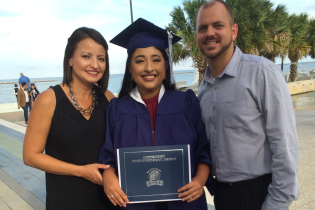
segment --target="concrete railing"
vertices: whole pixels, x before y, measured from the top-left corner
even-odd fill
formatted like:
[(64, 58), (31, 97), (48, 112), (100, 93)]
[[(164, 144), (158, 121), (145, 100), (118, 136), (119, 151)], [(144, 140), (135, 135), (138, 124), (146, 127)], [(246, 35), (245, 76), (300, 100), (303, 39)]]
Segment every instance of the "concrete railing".
[(178, 89), (188, 87), (187, 82), (188, 81), (176, 81), (175, 84), (176, 84), (176, 88)]
[(315, 91), (315, 79), (311, 79), (313, 80), (308, 80), (293, 82), (287, 83), (289, 90), (291, 95), (299, 94), (307, 92)]

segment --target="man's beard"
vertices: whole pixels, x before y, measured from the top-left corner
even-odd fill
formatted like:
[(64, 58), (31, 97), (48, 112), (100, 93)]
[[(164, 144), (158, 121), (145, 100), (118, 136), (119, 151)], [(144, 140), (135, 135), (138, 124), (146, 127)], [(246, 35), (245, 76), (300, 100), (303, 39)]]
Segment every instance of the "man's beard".
[(233, 41), (232, 42), (232, 38), (231, 38), (229, 43), (225, 45), (222, 46), (221, 50), (220, 51), (213, 55), (207, 55), (203, 49), (201, 47), (200, 49), (201, 53), (207, 58), (205, 59), (214, 59), (218, 57), (224, 53), (231, 45)]

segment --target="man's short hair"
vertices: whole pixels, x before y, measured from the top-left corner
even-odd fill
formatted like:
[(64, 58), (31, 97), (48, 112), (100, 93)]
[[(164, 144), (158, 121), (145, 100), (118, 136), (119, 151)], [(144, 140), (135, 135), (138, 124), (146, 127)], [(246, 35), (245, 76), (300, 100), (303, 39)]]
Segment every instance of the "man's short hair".
[(221, 0), (211, 0), (209, 1), (208, 1), (202, 4), (197, 13), (196, 20), (196, 28), (198, 27), (197, 25), (199, 12), (203, 9), (206, 9), (213, 6), (214, 4), (218, 2), (223, 4), (227, 11), (229, 15), (230, 21), (230, 25), (233, 26), (234, 24), (234, 16), (233, 11), (230, 5)]
[(28, 84), (26, 82), (22, 82), (21, 86), (23, 87)]

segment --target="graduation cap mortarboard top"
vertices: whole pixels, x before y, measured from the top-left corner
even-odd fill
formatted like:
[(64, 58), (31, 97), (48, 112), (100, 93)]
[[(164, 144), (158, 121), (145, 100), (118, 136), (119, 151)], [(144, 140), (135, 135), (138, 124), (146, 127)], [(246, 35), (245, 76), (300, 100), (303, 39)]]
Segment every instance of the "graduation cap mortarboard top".
[(141, 18), (139, 18), (116, 36), (109, 42), (127, 49), (127, 54), (138, 48), (145, 48), (153, 46), (159, 47), (163, 49), (169, 48), (169, 54), (170, 72), (171, 84), (174, 84), (173, 72), (172, 45), (181, 40), (181, 38), (174, 34), (173, 34), (166, 30), (161, 28), (146, 20)]

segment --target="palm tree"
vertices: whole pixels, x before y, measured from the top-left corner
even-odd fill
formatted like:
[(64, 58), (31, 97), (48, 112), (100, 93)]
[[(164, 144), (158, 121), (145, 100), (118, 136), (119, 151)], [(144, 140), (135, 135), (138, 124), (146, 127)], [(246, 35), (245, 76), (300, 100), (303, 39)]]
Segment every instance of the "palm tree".
[(290, 81), (295, 81), (297, 76), (298, 60), (304, 57), (306, 57), (310, 50), (310, 46), (308, 46), (307, 39), (309, 24), (308, 15), (305, 13), (303, 13), (299, 15), (293, 14), (288, 18), (291, 35), (291, 38), (289, 47), (289, 51), (288, 56), (291, 62), (290, 69)]
[(267, 58), (274, 61), (275, 57), (279, 55), (279, 47), (281, 44), (277, 39), (277, 34), (283, 36), (288, 29), (286, 22), (287, 15), (286, 11), (286, 7), (283, 5), (279, 5), (273, 10), (273, 4), (268, 0), (225, 0), (232, 8), (234, 14), (235, 20), (239, 27), (238, 35), (236, 39), (235, 43), (244, 53), (258, 55), (262, 55)]
[(181, 42), (173, 45), (173, 60), (175, 64), (192, 57), (194, 67), (198, 68), (199, 76), (199, 85), (202, 80), (207, 64), (205, 57), (201, 53), (198, 48), (195, 38), (196, 22), (196, 17), (199, 7), (207, 0), (185, 0), (181, 6), (175, 6), (174, 8), (170, 13), (172, 20), (167, 27), (167, 31), (168, 30), (176, 34), (182, 38)]
[(308, 39), (309, 46), (311, 47), (309, 54), (314, 60), (315, 58), (315, 19), (311, 19), (310, 22), (309, 32)]
[(275, 58), (279, 56), (284, 58), (288, 52), (289, 45), (290, 41), (290, 37), (291, 35), (288, 23), (288, 15), (286, 11), (286, 7), (283, 5), (278, 5), (276, 9), (274, 10), (272, 9), (268, 11), (268, 15), (272, 21), (265, 25), (266, 29), (266, 33), (268, 37), (268, 40), (262, 50), (260, 50), (260, 55), (261, 55), (270, 60), (274, 62), (275, 62)]

